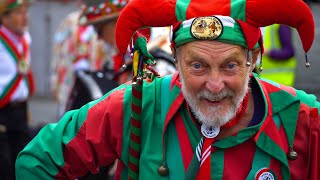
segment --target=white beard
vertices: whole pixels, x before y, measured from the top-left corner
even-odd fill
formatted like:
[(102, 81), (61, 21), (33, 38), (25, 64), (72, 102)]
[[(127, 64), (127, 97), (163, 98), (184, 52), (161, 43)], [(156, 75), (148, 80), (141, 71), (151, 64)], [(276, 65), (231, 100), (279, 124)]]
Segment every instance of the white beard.
[[(247, 77), (242, 92), (236, 97), (234, 92), (229, 89), (225, 89), (217, 94), (212, 94), (207, 90), (203, 90), (197, 93), (196, 97), (193, 96), (191, 92), (186, 89), (184, 78), (180, 70), (180, 65), (179, 63), (178, 70), (182, 87), (182, 92), (191, 109), (191, 110), (195, 117), (199, 122), (208, 126), (220, 127), (228, 122), (236, 115), (237, 111), (240, 107), (241, 103), (243, 100), (249, 89), (249, 86), (248, 86), (250, 78), (249, 77), (249, 72), (247, 73)], [(201, 99), (207, 99), (213, 101), (217, 101), (223, 99), (227, 97), (231, 98), (232, 104), (230, 108), (224, 114), (222, 110), (223, 107), (219, 106), (208, 106), (205, 111), (201, 111), (199, 104)], [(206, 111), (206, 114), (202, 113)]]

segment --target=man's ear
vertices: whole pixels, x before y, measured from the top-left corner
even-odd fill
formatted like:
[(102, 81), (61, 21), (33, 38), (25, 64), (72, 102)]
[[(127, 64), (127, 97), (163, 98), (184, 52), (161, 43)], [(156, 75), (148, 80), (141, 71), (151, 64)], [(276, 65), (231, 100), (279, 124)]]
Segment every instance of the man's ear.
[(259, 55), (261, 51), (260, 48), (259, 48), (252, 50), (252, 63), (251, 70), (255, 70), (254, 69), (256, 65), (256, 63), (258, 59)]

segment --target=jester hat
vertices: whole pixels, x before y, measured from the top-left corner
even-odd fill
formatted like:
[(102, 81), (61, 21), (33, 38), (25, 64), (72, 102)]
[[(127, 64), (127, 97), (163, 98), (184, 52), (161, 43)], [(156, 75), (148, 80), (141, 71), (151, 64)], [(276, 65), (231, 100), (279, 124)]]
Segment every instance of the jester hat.
[[(308, 6), (301, 0), (131, 0), (121, 13), (118, 19), (116, 30), (116, 41), (119, 52), (123, 55), (125, 54), (129, 43), (137, 30), (146, 27), (160, 27), (173, 25), (173, 32), (172, 41), (176, 47), (188, 42), (201, 39), (212, 39), (242, 46), (249, 49), (253, 49), (259, 46), (263, 49), (261, 32), (259, 27), (262, 27), (274, 24), (284, 24), (296, 28), (302, 42), (304, 51), (308, 52), (313, 42), (315, 34), (315, 27), (312, 13)], [(208, 26), (209, 22), (215, 31), (219, 33), (213, 36), (205, 37), (199, 37), (197, 33), (194, 33), (204, 26)], [(205, 24), (201, 23), (201, 17), (205, 17)]]
[(121, 11), (128, 2), (128, 0), (84, 0), (84, 2), (81, 8), (81, 13), (79, 21), (80, 25), (86, 25), (99, 23), (114, 19), (118, 17)]
[(31, 0), (0, 0), (0, 15), (3, 15), (3, 13), (10, 11), (15, 8), (21, 5), (29, 5), (31, 2)]

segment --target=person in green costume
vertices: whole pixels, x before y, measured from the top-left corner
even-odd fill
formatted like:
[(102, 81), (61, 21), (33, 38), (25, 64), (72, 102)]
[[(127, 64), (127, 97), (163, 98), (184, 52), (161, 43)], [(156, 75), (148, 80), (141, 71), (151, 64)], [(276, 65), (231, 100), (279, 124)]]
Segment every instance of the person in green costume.
[[(67, 112), (58, 124), (47, 124), (19, 155), (16, 165), (17, 179), (74, 179), (83, 176), (89, 172), (98, 173), (100, 168), (118, 159), (115, 179), (309, 179), (316, 180), (319, 176), (320, 159), (319, 152), (320, 121), (319, 114), (320, 103), (316, 101), (316, 97), (290, 87), (261, 79), (252, 73), (259, 53), (264, 53), (260, 27), (277, 23), (289, 25), (298, 29), (303, 45), (304, 51), (308, 52), (314, 39), (315, 29), (312, 14), (307, 5), (301, 0), (281, 0), (277, 1), (261, 0), (210, 0), (206, 1), (190, 0), (131, 0), (121, 13), (117, 22), (115, 37), (119, 52), (124, 56), (129, 44), (133, 44), (133, 80), (118, 87), (98, 100), (89, 103), (77, 110)], [(145, 38), (135, 31), (145, 27), (166, 26), (172, 25), (172, 49), (175, 55), (178, 72), (172, 75), (160, 77), (152, 70), (153, 58), (147, 51)]]

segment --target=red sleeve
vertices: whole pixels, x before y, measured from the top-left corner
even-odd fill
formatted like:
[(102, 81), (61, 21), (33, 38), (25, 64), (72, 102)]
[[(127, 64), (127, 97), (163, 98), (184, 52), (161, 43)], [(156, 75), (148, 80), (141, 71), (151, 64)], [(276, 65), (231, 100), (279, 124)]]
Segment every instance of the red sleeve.
[(318, 109), (314, 108), (311, 108), (306, 105), (302, 104), (296, 131), (295, 136), (294, 145), (294, 149), (298, 154), (298, 159), (289, 162), (290, 169), (291, 173), (291, 179), (299, 179), (318, 180), (320, 176), (320, 118), (318, 112), (314, 113), (312, 112)]
[(89, 109), (87, 117), (75, 138), (74, 138), (68, 143), (64, 149), (64, 156), (65, 164), (56, 176), (58, 179), (66, 176), (76, 177), (80, 177), (88, 173), (89, 170), (92, 173), (98, 173), (99, 167), (109, 165), (115, 161), (120, 156), (122, 140), (123, 108), (123, 96), (124, 90), (114, 92), (111, 96), (110, 96), (95, 105)]

